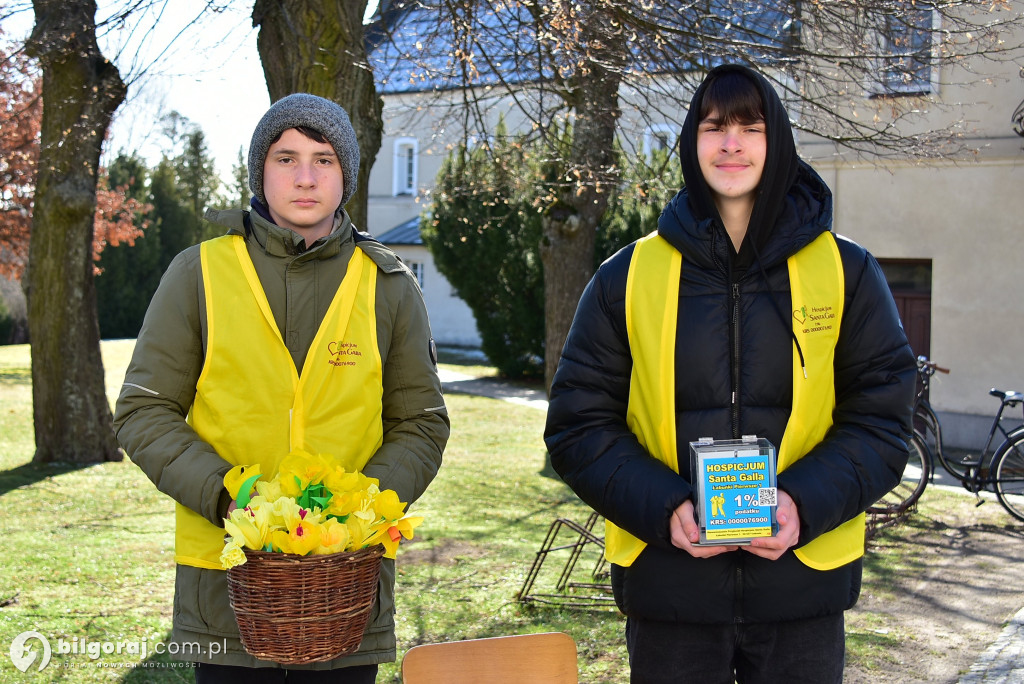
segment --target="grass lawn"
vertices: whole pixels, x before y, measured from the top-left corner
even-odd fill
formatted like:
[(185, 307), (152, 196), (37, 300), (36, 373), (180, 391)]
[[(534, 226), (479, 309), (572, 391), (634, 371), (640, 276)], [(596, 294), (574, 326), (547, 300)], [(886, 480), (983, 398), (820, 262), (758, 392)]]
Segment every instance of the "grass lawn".
[[(152, 653), (170, 631), (173, 584), (173, 506), (129, 460), (80, 468), (32, 465), (31, 386), (27, 346), (0, 347), (0, 535), (6, 548), (0, 584), (0, 681), (191, 681), (192, 671), (171, 668), (172, 660)], [(613, 611), (583, 611), (522, 605), (515, 599), (537, 550), (555, 516), (584, 520), (589, 512), (563, 484), (545, 473), (545, 452), (541, 438), (544, 414), (536, 409), (484, 398), (455, 394), (446, 396), (454, 429), (439, 476), (414, 509), (427, 519), (398, 557), (398, 657), (415, 644), (523, 632), (566, 631), (578, 642), (582, 682), (625, 681), (622, 618)], [(13, 638), (30, 629), (45, 635), (55, 653), (47, 669), (36, 673), (39, 657), (30, 669), (31, 677), (16, 670), (6, 654)], [(103, 342), (108, 391), (113, 402), (130, 355), (132, 341)], [(122, 654), (57, 653), (59, 640), (72, 649), (83, 642), (123, 642)], [(472, 360), (450, 369), (473, 374), (494, 371)], [(382, 666), (380, 682), (400, 682), (397, 664)], [(141, 651), (144, 644), (148, 653), (126, 653), (129, 647)]]
[[(80, 467), (32, 465), (30, 354), (26, 346), (0, 347), (0, 536), (5, 547), (0, 592), (0, 682), (45, 681), (91, 682), (123, 679), (130, 682), (192, 682), (192, 671), (176, 668), (167, 655), (154, 655), (170, 631), (173, 584), (173, 507), (130, 461)], [(590, 511), (546, 469), (542, 439), (543, 411), (479, 396), (447, 395), (453, 429), (441, 473), (414, 509), (426, 518), (415, 538), (398, 555), (398, 656), (416, 644), (528, 632), (565, 631), (578, 644), (581, 682), (628, 682), (623, 633), (624, 619), (614, 610), (576, 610), (563, 607), (524, 605), (515, 599), (552, 520), (561, 516), (583, 523)], [(6, 654), (13, 638), (30, 629), (45, 636), (55, 651), (50, 665), (41, 672), (19, 673)], [(851, 619), (848, 663), (868, 663), (895, 636), (874, 625), (871, 614)], [(134, 341), (104, 341), (103, 351), (111, 400), (119, 387)], [(866, 563), (865, 587), (878, 585), (901, 562), (902, 546), (890, 543)], [(552, 556), (535, 591), (549, 591), (565, 556)], [(448, 368), (465, 373), (494, 373), (471, 358)], [(123, 652), (88, 654), (86, 644), (105, 641)], [(383, 666), (379, 682), (400, 682), (397, 663)], [(929, 499), (941, 507), (943, 492), (929, 492)]]

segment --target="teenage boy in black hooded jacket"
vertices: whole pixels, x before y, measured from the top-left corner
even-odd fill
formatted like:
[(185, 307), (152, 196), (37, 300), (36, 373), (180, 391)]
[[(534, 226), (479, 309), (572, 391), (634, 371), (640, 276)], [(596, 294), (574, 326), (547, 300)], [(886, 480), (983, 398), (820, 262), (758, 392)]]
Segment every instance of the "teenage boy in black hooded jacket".
[[(788, 114), (768, 81), (748, 68), (728, 64), (712, 70), (696, 91), (681, 133), (680, 150), (686, 186), (663, 210), (656, 235), (627, 246), (603, 264), (583, 294), (553, 382), (545, 437), (555, 469), (579, 496), (607, 519), (606, 544), (616, 602), (627, 618), (626, 633), (633, 682), (771, 683), (775, 682), (841, 683), (844, 657), (844, 611), (854, 605), (860, 590), (864, 510), (898, 482), (906, 461), (916, 366), (884, 278), (874, 258), (855, 243), (831, 233), (832, 193), (812, 168), (798, 158)], [(699, 546), (689, 466), (689, 442), (702, 438), (735, 439), (747, 435), (763, 436), (779, 449), (777, 535), (742, 546)]]

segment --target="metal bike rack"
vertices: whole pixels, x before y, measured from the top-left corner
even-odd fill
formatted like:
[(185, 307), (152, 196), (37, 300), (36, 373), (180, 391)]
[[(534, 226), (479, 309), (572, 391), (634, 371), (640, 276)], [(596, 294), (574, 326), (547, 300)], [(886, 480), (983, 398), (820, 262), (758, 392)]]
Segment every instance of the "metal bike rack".
[[(592, 513), (582, 525), (566, 518), (558, 518), (553, 521), (529, 571), (518, 597), (519, 602), (548, 604), (572, 608), (614, 608), (608, 565), (604, 558), (604, 538), (594, 534), (593, 530), (600, 517), (597, 513)], [(551, 554), (566, 556), (553, 592), (533, 591), (545, 561), (558, 562)], [(584, 567), (593, 561), (592, 569), (580, 581), (573, 578), (582, 559)], [(576, 536), (569, 543), (555, 546), (556, 539), (563, 529)]]
[(913, 513), (917, 510), (916, 502), (908, 507), (892, 511), (886, 511), (868, 510), (866, 520), (866, 539), (871, 540), (880, 530), (894, 526), (906, 520)]

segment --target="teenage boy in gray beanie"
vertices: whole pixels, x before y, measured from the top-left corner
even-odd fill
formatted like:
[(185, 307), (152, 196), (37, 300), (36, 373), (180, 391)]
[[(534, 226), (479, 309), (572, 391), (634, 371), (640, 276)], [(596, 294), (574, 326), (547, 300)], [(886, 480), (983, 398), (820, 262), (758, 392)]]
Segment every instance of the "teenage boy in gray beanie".
[(281, 458), (294, 449), (329, 455), (348, 471), (359, 470), (410, 504), (421, 495), (438, 470), (449, 432), (425, 306), (413, 275), (392, 252), (354, 227), (343, 207), (355, 190), (359, 160), (358, 144), (347, 113), (337, 104), (310, 94), (293, 94), (275, 103), (255, 128), (249, 151), (250, 188), (254, 195), (249, 210), (208, 212), (207, 219), (226, 227), (226, 235), (186, 249), (172, 261), (150, 305), (115, 410), (115, 429), (121, 445), (158, 488), (176, 501), (176, 572), (173, 627), (167, 651), (196, 664), (196, 682), (299, 682), (366, 683), (375, 681), (379, 662), (395, 661), (394, 604), (394, 562), (384, 559), (377, 598), (358, 651), (340, 659), (287, 667), (251, 656), (242, 646), (219, 560), (224, 538), (223, 519), (233, 505), (222, 478), (233, 465), (259, 463), (264, 474), (273, 475)]

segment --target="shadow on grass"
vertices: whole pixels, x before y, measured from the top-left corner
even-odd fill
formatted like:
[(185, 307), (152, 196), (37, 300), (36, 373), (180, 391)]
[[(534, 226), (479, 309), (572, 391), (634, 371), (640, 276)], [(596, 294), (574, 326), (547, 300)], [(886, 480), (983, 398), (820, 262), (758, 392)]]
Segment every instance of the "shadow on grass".
[(564, 482), (552, 466), (550, 454), (549, 452), (545, 451), (545, 459), (543, 468), (537, 473), (542, 477), (554, 480), (558, 482)]
[[(1018, 550), (1024, 539), (1024, 528), (990, 523), (951, 523), (919, 511), (901, 525), (887, 531), (872, 543), (877, 552), (865, 555), (865, 569), (873, 575), (872, 584), (892, 592), (912, 597), (921, 605), (930, 606), (934, 613), (950, 619), (974, 620), (977, 607), (983, 601), (1002, 594), (1012, 594), (1018, 585), (1004, 577), (998, 568), (1010, 568), (1018, 563)], [(959, 593), (969, 597), (958, 602), (953, 600)]]
[(8, 470), (0, 471), (0, 497), (13, 490), (29, 486), (53, 477), (87, 468), (97, 464), (89, 463), (59, 463), (37, 464), (31, 462)]
[[(125, 674), (121, 681), (130, 684), (149, 684), (153, 682), (164, 683), (195, 682), (195, 670), (192, 663), (179, 661), (166, 653), (153, 653), (137, 664)], [(169, 631), (164, 637), (161, 643), (166, 644), (171, 643), (171, 635)]]
[(2, 368), (0, 371), (0, 384), (13, 385), (20, 385), (31, 386), (31, 369), (27, 368)]

